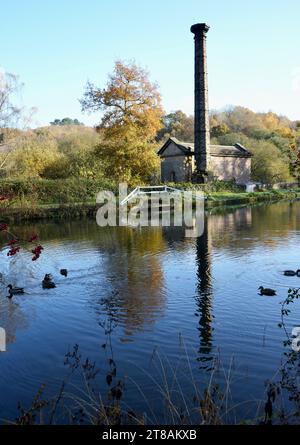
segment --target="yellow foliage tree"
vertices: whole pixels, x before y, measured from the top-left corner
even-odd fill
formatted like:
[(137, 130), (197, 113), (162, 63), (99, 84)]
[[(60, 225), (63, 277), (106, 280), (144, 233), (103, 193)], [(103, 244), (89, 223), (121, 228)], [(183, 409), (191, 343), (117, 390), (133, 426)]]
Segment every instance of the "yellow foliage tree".
[(107, 176), (119, 182), (126, 182), (132, 185), (149, 181), (158, 172), (159, 160), (152, 143), (162, 125), (163, 110), (161, 104), (161, 98), (156, 84), (151, 83), (148, 73), (133, 62), (125, 63), (117, 60), (113, 72), (109, 77), (106, 88), (102, 89), (97, 87), (90, 83), (87, 84), (83, 99), (81, 101), (83, 111), (93, 112), (100, 111), (104, 112), (99, 128), (103, 139), (95, 151), (95, 157), (100, 161)]
[(125, 142), (135, 139), (144, 142), (149, 142), (153, 141), (158, 131), (162, 126), (163, 110), (161, 104), (161, 97), (156, 84), (150, 82), (148, 72), (137, 65), (133, 62), (126, 63), (121, 61), (116, 61), (113, 73), (109, 77), (106, 88), (102, 89), (89, 82), (87, 86), (81, 103), (83, 111), (91, 112), (104, 111), (104, 115), (99, 126), (103, 131), (104, 139), (111, 141), (115, 139), (121, 139)]
[(154, 145), (137, 141), (134, 142), (130, 141), (125, 142), (123, 141), (119, 143), (115, 141), (105, 141), (95, 149), (95, 158), (100, 161), (105, 176), (113, 179), (117, 182), (125, 182), (132, 186), (140, 185), (147, 183), (158, 174), (159, 166), (159, 159)]
[(19, 137), (15, 144), (6, 167), (6, 172), (9, 177), (20, 178), (36, 178), (43, 177), (43, 174), (48, 165), (54, 163), (61, 163), (62, 157), (57, 148), (57, 144), (55, 140), (47, 136), (41, 135), (29, 131), (23, 133), (22, 137)]

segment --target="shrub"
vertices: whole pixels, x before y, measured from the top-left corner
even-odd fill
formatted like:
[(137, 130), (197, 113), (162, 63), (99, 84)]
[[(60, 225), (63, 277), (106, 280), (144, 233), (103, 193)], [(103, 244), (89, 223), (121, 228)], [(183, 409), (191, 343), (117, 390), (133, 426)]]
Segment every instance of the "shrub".
[(14, 197), (14, 200), (36, 202), (43, 204), (57, 203), (58, 204), (80, 202), (95, 201), (97, 193), (102, 190), (116, 190), (116, 185), (112, 182), (104, 178), (96, 180), (71, 178), (72, 179), (60, 180), (32, 179), (24, 180), (0, 180), (0, 194)]

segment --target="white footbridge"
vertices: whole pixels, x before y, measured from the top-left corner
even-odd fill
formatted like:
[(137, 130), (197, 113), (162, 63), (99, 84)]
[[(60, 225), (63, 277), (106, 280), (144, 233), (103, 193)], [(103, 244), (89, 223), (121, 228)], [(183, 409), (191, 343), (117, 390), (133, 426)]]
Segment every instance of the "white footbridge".
[[(120, 202), (122, 206), (127, 204), (141, 197), (147, 196), (150, 198), (153, 196), (158, 195), (162, 196), (167, 195), (171, 197), (175, 197), (182, 196), (185, 190), (180, 190), (173, 187), (167, 186), (146, 186), (148, 187), (139, 186), (134, 189), (129, 195)], [(202, 192), (195, 192), (193, 198), (196, 200), (205, 200), (204, 196)]]

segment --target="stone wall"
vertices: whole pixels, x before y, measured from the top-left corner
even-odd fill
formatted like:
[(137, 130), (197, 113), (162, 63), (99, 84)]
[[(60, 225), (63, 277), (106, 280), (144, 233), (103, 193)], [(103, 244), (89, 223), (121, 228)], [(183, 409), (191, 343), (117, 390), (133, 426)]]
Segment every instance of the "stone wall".
[(221, 180), (227, 181), (234, 180), (239, 184), (245, 184), (251, 181), (251, 158), (232, 157), (228, 156), (224, 157), (220, 157), (212, 156), (210, 160), (210, 165), (209, 170), (212, 171), (214, 176)]
[(180, 156), (174, 156), (161, 159), (161, 178), (162, 182), (187, 182), (191, 180), (192, 172), (192, 164), (191, 160), (189, 161), (187, 157), (182, 155)]
[[(239, 184), (245, 184), (251, 181), (251, 158), (247, 158), (228, 156), (211, 156), (210, 161), (209, 169), (217, 179), (227, 181), (235, 180)], [(195, 161), (194, 157), (188, 157), (178, 153), (179, 154), (161, 158), (161, 178), (162, 182), (191, 182), (192, 174), (195, 168)]]
[(272, 188), (275, 190), (286, 189), (295, 188), (299, 188), (300, 184), (297, 182), (292, 182), (288, 183), (277, 183), (272, 185)]

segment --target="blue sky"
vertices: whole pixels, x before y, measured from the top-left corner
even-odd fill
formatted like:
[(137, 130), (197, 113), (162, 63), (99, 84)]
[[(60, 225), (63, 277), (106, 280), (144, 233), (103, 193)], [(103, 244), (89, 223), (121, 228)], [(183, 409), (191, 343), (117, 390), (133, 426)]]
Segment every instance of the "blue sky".
[(0, 43), (0, 67), (7, 71), (16, 73), (25, 84), (22, 96), (25, 106), (36, 106), (38, 110), (34, 125), (45, 125), (55, 118), (72, 117), (92, 125), (99, 121), (99, 115), (88, 116), (81, 114), (78, 98), (82, 96), (85, 84), (88, 79), (103, 87), (116, 59), (133, 59), (150, 71), (152, 79), (159, 83), (165, 111), (181, 109), (187, 113), (193, 113), (193, 37), (189, 30), (192, 23), (207, 22), (211, 27), (208, 37), (208, 54), (210, 109), (219, 109), (231, 104), (246, 106), (256, 111), (273, 111), (300, 120), (300, 25), (300, 0), (254, 0), (247, 2), (236, 0), (87, 0), (83, 1), (73, 0), (0, 0), (1, 12)]

